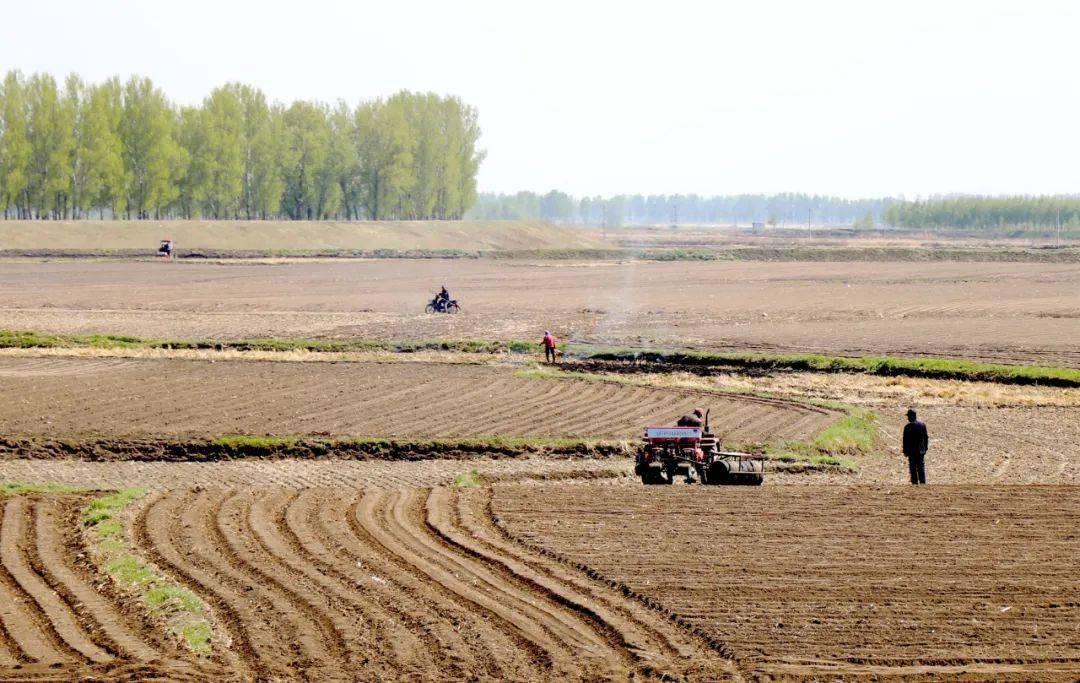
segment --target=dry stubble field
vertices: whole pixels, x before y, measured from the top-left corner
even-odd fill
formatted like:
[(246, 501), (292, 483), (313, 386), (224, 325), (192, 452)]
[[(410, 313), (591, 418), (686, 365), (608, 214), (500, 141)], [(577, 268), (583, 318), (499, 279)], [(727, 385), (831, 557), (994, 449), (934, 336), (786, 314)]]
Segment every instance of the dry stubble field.
[[(135, 554), (200, 598), (215, 626), (210, 657), (192, 654), (114, 585), (94, 555), (79, 518), (92, 493), (34, 494), (3, 498), (0, 552), (0, 679), (138, 678), (560, 680), (822, 678), (1075, 681), (1080, 675), (1080, 548), (1076, 489), (1076, 482), (1080, 440), (1072, 395), (1037, 393), (991, 404), (934, 400), (925, 411), (935, 438), (930, 479), (958, 484), (909, 491), (895, 450), (860, 462), (859, 474), (774, 478), (764, 489), (643, 488), (626, 477), (626, 460), (598, 460), (114, 462), (8, 459), (0, 463), (0, 482), (53, 480), (94, 488), (149, 487), (125, 518)], [(1072, 265), (1004, 264), (535, 263), (394, 261), (258, 264), (23, 262), (0, 263), (0, 328), (181, 338), (270, 336), (410, 338), (522, 338), (551, 325), (561, 336), (604, 342), (695, 344), (708, 347), (942, 354), (1077, 366), (1078, 269)], [(702, 402), (715, 407), (730, 438), (809, 437), (836, 416), (791, 401), (708, 395), (677, 389), (520, 377), (515, 366), (394, 363), (297, 363), (14, 355), (0, 359), (0, 435), (40, 438), (211, 438), (224, 433), (345, 435), (417, 438), (488, 436), (627, 438), (648, 421), (664, 421)], [(466, 313), (455, 318), (414, 315), (429, 289), (444, 281), (464, 301)], [(895, 442), (902, 406), (862, 400), (883, 414), (885, 438)], [(471, 489), (446, 486), (468, 468), (496, 483)]]

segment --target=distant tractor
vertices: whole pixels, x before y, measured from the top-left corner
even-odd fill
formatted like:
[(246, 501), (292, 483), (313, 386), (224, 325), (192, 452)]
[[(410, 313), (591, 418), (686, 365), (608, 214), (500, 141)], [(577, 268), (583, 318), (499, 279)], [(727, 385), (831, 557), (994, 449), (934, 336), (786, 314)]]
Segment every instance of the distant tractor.
[(162, 239), (157, 251), (157, 257), (164, 258), (170, 260), (174, 259), (174, 247), (172, 239)]
[(704, 427), (647, 427), (636, 460), (635, 472), (646, 485), (673, 484), (677, 476), (683, 476), (688, 484), (696, 480), (705, 485), (761, 485), (764, 480), (764, 457), (745, 453), (721, 451), (716, 437), (709, 431), (708, 412), (706, 412)]

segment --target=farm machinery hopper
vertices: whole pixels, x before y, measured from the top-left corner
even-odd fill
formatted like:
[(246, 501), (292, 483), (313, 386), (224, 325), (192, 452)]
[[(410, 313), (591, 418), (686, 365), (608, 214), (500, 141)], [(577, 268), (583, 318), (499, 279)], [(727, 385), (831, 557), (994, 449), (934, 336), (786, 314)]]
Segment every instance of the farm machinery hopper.
[(707, 485), (762, 485), (764, 478), (764, 457), (745, 453), (720, 451), (718, 439), (709, 431), (708, 411), (706, 412), (704, 427), (647, 427), (636, 460), (635, 472), (645, 485), (672, 484), (677, 476), (684, 476), (688, 484), (695, 480)]

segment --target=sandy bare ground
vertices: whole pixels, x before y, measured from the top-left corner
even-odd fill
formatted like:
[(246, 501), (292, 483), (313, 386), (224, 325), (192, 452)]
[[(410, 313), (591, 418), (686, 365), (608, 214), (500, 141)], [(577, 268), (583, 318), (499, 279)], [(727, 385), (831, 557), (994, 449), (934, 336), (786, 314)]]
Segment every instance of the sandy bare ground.
[(71, 437), (106, 436), (215, 437), (227, 434), (294, 435), (321, 434), (421, 439), (504, 436), (636, 439), (645, 424), (669, 424), (705, 401), (717, 417), (715, 428), (726, 440), (739, 441), (809, 437), (837, 417), (834, 412), (786, 401), (743, 397), (706, 397), (694, 392), (576, 381), (518, 378), (515, 367), (404, 363), (291, 363), (29, 357), (0, 359), (0, 435)]
[[(169, 338), (303, 337), (409, 339), (454, 338), (537, 338), (550, 327), (562, 338), (593, 342), (751, 349), (940, 355), (1080, 367), (1080, 265), (1070, 264), (992, 263), (735, 263), (418, 261), (395, 260), (265, 264), (167, 263), (111, 261), (4, 262), (0, 268), (0, 328), (77, 333), (110, 333)], [(424, 316), (424, 302), (444, 283), (464, 306), (459, 316)]]
[(591, 570), (644, 602), (654, 602), (728, 648), (742, 671), (751, 677), (827, 680), (1076, 680), (1080, 674), (1080, 576), (1074, 571), (1080, 556), (1080, 489), (1071, 487), (999, 487), (870, 488), (860, 487), (721, 489), (546, 484), (496, 486), (493, 508), (497, 521), (517, 541)]

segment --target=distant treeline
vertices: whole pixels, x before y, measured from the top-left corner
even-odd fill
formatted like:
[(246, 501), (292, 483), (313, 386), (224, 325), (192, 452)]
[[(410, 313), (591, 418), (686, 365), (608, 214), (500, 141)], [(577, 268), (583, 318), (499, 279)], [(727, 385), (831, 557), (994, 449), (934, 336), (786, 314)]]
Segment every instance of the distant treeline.
[(885, 211), (885, 221), (891, 225), (909, 228), (952, 228), (981, 230), (998, 229), (1080, 227), (1080, 196), (1009, 196), (1001, 197), (961, 196), (948, 198), (935, 198), (923, 201), (903, 202), (892, 205)]
[(333, 106), (318, 102), (269, 103), (261, 90), (235, 82), (213, 90), (199, 106), (176, 106), (148, 78), (114, 79), (91, 85), (72, 74), (61, 88), (49, 74), (35, 74), (27, 78), (16, 71), (8, 73), (0, 86), (0, 209), (4, 218), (82, 218), (96, 213), (102, 217), (131, 218), (449, 219), (460, 218), (476, 199), (476, 176), (483, 154), (477, 147), (480, 134), (476, 110), (453, 97), (403, 91), (389, 98), (365, 102), (352, 109), (342, 101)]
[(776, 226), (788, 224), (849, 224), (858, 223), (871, 227), (882, 218), (885, 210), (898, 200), (887, 198), (850, 200), (841, 198), (801, 194), (708, 196), (694, 195), (620, 195), (612, 197), (576, 197), (555, 190), (542, 195), (531, 192), (519, 192), (515, 194), (481, 194), (468, 215), (480, 219), (541, 219), (553, 222), (616, 226), (625, 224), (642, 225), (721, 224), (760, 222)]

